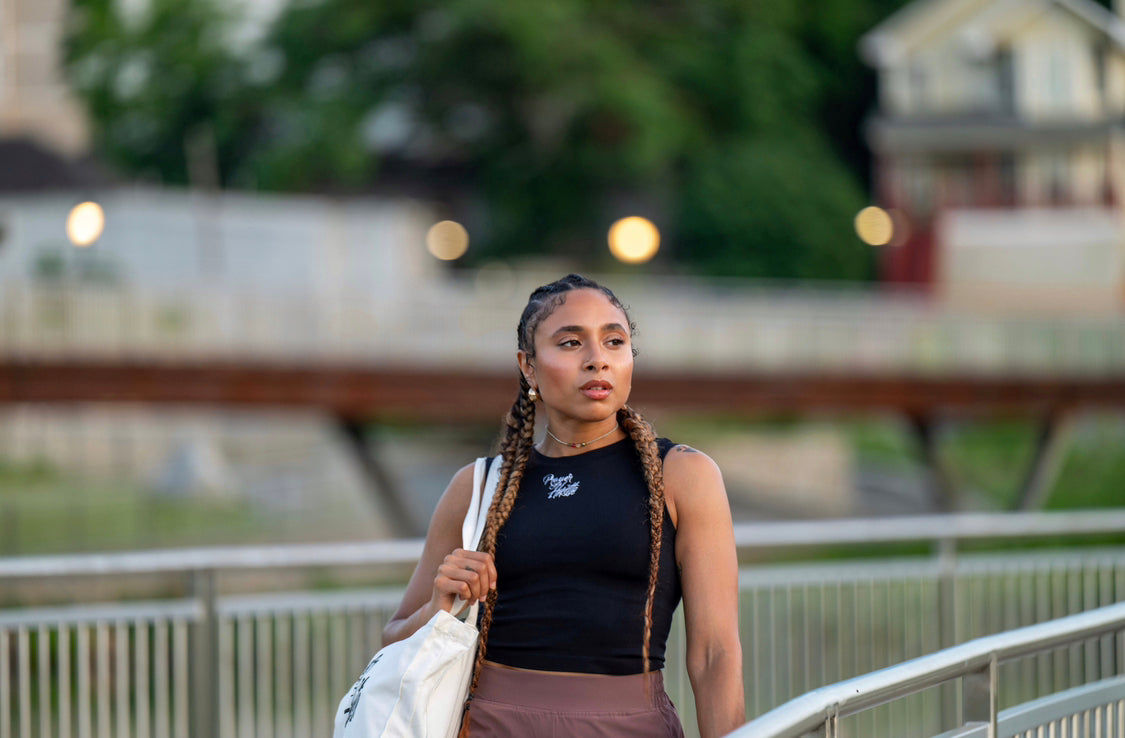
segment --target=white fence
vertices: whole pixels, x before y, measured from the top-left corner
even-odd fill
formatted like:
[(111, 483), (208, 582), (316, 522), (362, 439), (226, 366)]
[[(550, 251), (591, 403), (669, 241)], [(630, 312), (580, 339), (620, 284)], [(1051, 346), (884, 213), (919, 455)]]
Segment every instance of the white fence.
[[(136, 580), (156, 577), (168, 598), (27, 608), (14, 603), (0, 613), (0, 738), (111, 738), (325, 736), (337, 702), (376, 648), (382, 627), (397, 603), (400, 590), (376, 588), (254, 592), (239, 591), (234, 575), (241, 572), (312, 573), (323, 579), (341, 567), (372, 567), (410, 562), (420, 553), (420, 541), (363, 544), (213, 549), (0, 560), (0, 583), (9, 601), (20, 582), (64, 594), (73, 583), (97, 582), (102, 591), (115, 592)], [(931, 557), (746, 566), (741, 573), (741, 625), (748, 716), (759, 715), (810, 690), (975, 638), (1125, 600), (1125, 547), (952, 555), (952, 542), (976, 539), (1070, 537), (1125, 533), (1124, 511), (999, 515), (738, 526), (737, 535), (743, 557), (795, 550), (863, 542), (946, 541), (943, 554)], [(1125, 641), (1120, 633), (1073, 647), (1061, 648), (1002, 669), (999, 705), (1007, 707), (1124, 671)], [(961, 697), (952, 690), (933, 689), (848, 719), (840, 733), (864, 738), (926, 736), (960, 725)], [(695, 722), (693, 701), (683, 667), (682, 625), (678, 618), (668, 650), (667, 686), (692, 736)], [(174, 585), (192, 577), (187, 592)]]

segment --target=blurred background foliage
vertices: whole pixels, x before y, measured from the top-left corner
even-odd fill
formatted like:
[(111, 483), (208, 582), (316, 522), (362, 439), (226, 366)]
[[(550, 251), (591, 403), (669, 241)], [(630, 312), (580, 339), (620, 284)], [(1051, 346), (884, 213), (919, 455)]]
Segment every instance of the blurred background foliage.
[(142, 11), (115, 0), (75, 0), (67, 41), (67, 74), (92, 113), (97, 149), (125, 176), (165, 183), (295, 192), (408, 195), (435, 201), (468, 226), (475, 242), (468, 262), (532, 255), (562, 256), (595, 268), (611, 268), (602, 244), (608, 223), (626, 214), (642, 214), (656, 221), (666, 236), (657, 267), (710, 274), (769, 278), (866, 280), (873, 276), (872, 256), (853, 236), (850, 219), (866, 202), (869, 155), (862, 138), (862, 120), (873, 104), (874, 76), (858, 59), (856, 40), (906, 0), (818, 0), (815, 6), (788, 1), (609, 3), (576, 0), (512, 3), (501, 0), (389, 0), (377, 3), (337, 0), (289, 3), (265, 31), (247, 39), (242, 19), (219, 0), (150, 0)]

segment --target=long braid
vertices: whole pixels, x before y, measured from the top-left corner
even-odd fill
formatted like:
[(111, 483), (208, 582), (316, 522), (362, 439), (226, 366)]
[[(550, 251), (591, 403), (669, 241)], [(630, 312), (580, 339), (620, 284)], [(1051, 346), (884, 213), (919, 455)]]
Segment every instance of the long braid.
[(650, 549), (649, 578), (644, 613), (643, 670), (646, 674), (650, 669), (650, 647), (655, 597), (661, 554), (665, 506), (665, 494), (662, 463), (652, 427), (640, 414), (627, 405), (618, 410), (618, 420), (633, 441), (641, 461), (644, 477), (649, 489)]
[[(534, 441), (535, 415), (535, 404), (527, 397), (529, 386), (521, 373), (519, 395), (504, 420), (505, 431), (500, 446), (502, 460), (497, 483), (497, 492), (492, 499), (481, 540), (480, 550), (494, 555), (499, 530), (506, 522), (513, 508)], [(480, 617), (478, 646), (460, 731), (459, 738), (466, 738), (469, 734), (469, 705), (478, 685), (485, 658), (487, 640), (498, 595), (497, 589), (492, 589), (485, 599)]]

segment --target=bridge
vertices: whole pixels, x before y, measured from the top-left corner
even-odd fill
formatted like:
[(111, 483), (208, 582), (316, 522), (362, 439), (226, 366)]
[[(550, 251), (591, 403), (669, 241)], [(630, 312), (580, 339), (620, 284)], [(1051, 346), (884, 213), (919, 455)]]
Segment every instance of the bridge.
[[(353, 293), (331, 299), (302, 293), (211, 290), (166, 291), (57, 284), (7, 283), (0, 292), (0, 404), (141, 403), (151, 405), (307, 409), (336, 419), (370, 474), (378, 476), (378, 462), (363, 443), (363, 424), (387, 419), (453, 423), (496, 422), (510, 405), (516, 385), (514, 325), (527, 293), (556, 274), (484, 271), (424, 281), (396, 299)], [(883, 294), (853, 289), (800, 289), (722, 281), (611, 276), (603, 280), (613, 285), (640, 326), (635, 341), (639, 350), (632, 403), (644, 410), (711, 412), (727, 415), (788, 415), (827, 412), (901, 414), (909, 419), (925, 461), (935, 473), (934, 508), (950, 509), (955, 502), (934, 447), (936, 426), (948, 418), (1011, 416), (1033, 419), (1041, 428), (1020, 498), (1022, 507), (1034, 506), (1047, 488), (1067, 417), (1080, 410), (1125, 407), (1125, 326), (1117, 316), (965, 315), (913, 294)]]

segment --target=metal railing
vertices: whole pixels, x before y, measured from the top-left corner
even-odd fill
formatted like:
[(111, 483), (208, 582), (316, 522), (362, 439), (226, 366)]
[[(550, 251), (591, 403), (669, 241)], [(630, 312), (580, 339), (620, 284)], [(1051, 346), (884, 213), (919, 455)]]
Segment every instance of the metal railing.
[[(826, 738), (838, 738), (841, 734), (841, 720), (848, 716), (959, 678), (963, 681), (963, 723), (986, 723), (989, 738), (999, 738), (1001, 718), (999, 707), (1000, 665), (1030, 655), (1104, 636), (1125, 629), (1125, 602), (979, 639), (879, 671), (815, 690), (793, 700), (750, 722), (731, 734), (732, 738), (798, 738), (814, 731), (822, 731)], [(1103, 688), (1118, 689), (1108, 702), (1114, 709), (1125, 700), (1125, 680), (1112, 678), (1095, 690), (1078, 690), (1068, 695), (1071, 699), (1048, 700), (1054, 710), (1044, 716), (1041, 702), (1034, 725), (1028, 725), (1026, 710), (1015, 711), (1023, 717), (1018, 730), (1011, 726), (1002, 733), (1009, 736), (1042, 727), (1082, 712), (1105, 706), (1101, 698)], [(978, 735), (976, 725), (968, 732), (954, 731), (957, 736)], [(1100, 695), (1092, 705), (1087, 698), (1091, 693)]]
[[(398, 603), (400, 588), (310, 590), (339, 567), (409, 566), (420, 553), (420, 540), (345, 544), (223, 548), (0, 559), (0, 615), (0, 738), (63, 738), (309, 736), (324, 734), (339, 700), (377, 645), (383, 625)], [(783, 552), (806, 557), (805, 563), (746, 566), (740, 574), (740, 616), (748, 715), (759, 715), (807, 691), (978, 637), (1125, 600), (1125, 547), (980, 554), (958, 554), (959, 543), (989, 539), (1075, 537), (1125, 533), (1125, 510), (1072, 513), (950, 516), (738, 525), (735, 532), (744, 561)], [(1103, 643), (1039, 656), (1002, 682), (1001, 705), (1017, 704), (1121, 671), (1122, 645)], [(859, 715), (855, 736), (928, 736), (950, 728), (961, 695), (922, 694), (914, 704), (909, 699)], [(909, 542), (933, 542), (941, 551), (934, 556), (856, 561), (807, 562), (810, 551), (823, 546)], [(666, 683), (691, 736), (696, 718), (684, 664), (683, 622), (678, 613), (667, 651)], [(97, 581), (99, 594), (75, 593), (78, 604), (26, 607), (16, 601), (17, 585), (60, 590)], [(242, 577), (310, 573), (302, 591), (246, 592)], [(156, 577), (161, 599), (126, 584)], [(123, 598), (122, 591), (148, 600), (87, 604), (83, 600)]]
[[(1001, 735), (1023, 738), (1036, 738), (1041, 735), (1068, 735), (1074, 738), (1120, 738), (1125, 735), (1125, 676), (1101, 681), (1075, 689), (1053, 694), (1038, 700), (1001, 712), (996, 723)], [(937, 738), (987, 738), (992, 727), (990, 723), (971, 726), (944, 734)]]

